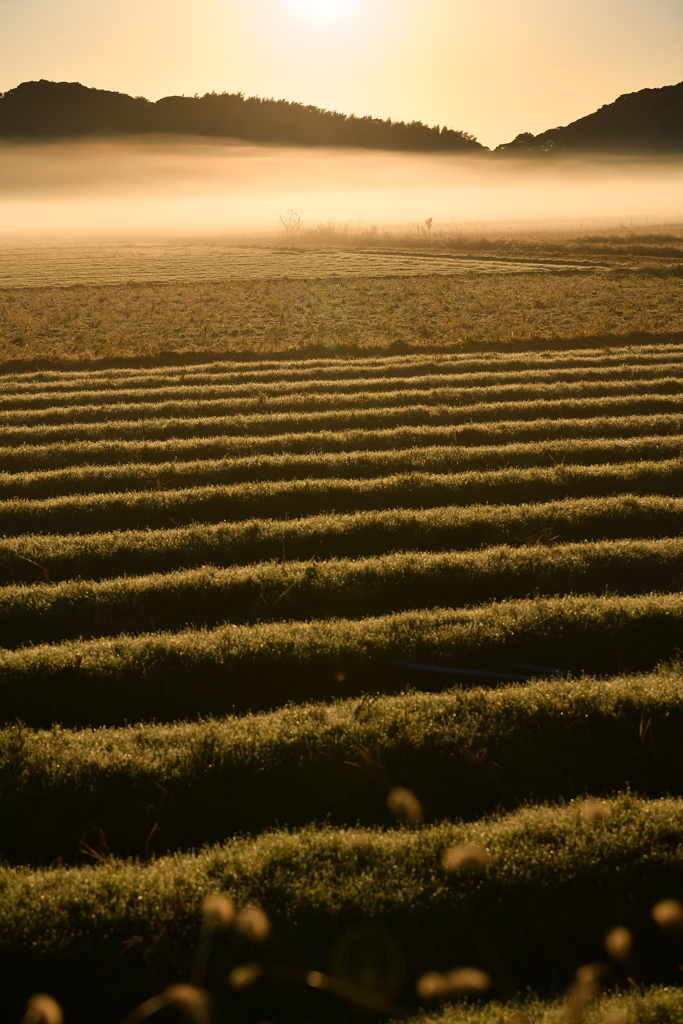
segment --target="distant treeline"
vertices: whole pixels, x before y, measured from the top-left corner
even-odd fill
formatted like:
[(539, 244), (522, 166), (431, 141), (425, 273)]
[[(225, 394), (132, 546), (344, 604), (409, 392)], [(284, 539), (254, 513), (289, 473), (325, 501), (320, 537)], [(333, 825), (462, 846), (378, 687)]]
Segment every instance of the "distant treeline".
[[(0, 137), (34, 138), (153, 133), (226, 137), (261, 143), (278, 143), (299, 146), (359, 147), (385, 150), (435, 152), (490, 152), (469, 133), (413, 121), (408, 123), (339, 113), (283, 100), (246, 97), (241, 93), (210, 93), (200, 97), (168, 96), (155, 102), (116, 92), (88, 88), (78, 83), (41, 81), (24, 83), (0, 96)], [(619, 153), (630, 154), (683, 153), (683, 82), (676, 85), (630, 93), (573, 123), (537, 134), (524, 133), (496, 149), (496, 153), (540, 156), (567, 153)]]
[(241, 93), (210, 93), (201, 97), (169, 96), (154, 102), (120, 93), (88, 88), (78, 83), (41, 81), (24, 83), (0, 96), (0, 137), (74, 137), (90, 135), (161, 133), (229, 137), (251, 141), (313, 146), (322, 145), (410, 151), (484, 151), (484, 147), (467, 133), (440, 127), (431, 127), (416, 121), (408, 123), (345, 114), (287, 101), (245, 96)]
[(499, 151), (523, 153), (598, 152), (637, 153), (683, 153), (683, 82), (676, 85), (653, 89), (645, 89), (621, 96), (614, 102), (566, 126), (548, 130), (536, 136), (530, 133), (519, 134), (512, 142), (498, 147)]

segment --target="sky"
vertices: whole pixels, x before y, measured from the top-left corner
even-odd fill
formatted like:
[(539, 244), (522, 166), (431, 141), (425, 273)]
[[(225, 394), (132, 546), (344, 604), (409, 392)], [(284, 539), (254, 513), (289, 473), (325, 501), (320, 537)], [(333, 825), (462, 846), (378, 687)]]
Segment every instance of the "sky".
[(79, 81), (85, 85), (157, 99), (165, 95), (228, 91), (287, 99), (350, 113), (437, 124), (469, 132), (491, 148), (525, 131), (536, 133), (575, 120), (628, 91), (674, 84), (683, 79), (683, 0), (191, 0), (0, 0), (0, 92), (29, 80)]

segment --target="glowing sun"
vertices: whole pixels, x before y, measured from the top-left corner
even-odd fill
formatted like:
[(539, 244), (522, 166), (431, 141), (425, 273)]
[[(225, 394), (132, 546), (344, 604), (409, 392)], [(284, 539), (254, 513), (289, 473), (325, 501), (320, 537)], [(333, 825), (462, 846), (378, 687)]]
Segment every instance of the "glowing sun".
[(299, 17), (310, 22), (327, 23), (339, 20), (351, 14), (358, 0), (289, 0), (290, 6)]

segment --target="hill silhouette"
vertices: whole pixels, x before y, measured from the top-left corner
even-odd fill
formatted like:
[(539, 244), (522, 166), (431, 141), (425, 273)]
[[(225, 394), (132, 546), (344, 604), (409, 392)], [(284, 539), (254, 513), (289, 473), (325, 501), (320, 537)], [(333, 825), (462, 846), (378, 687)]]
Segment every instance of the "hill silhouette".
[[(295, 102), (246, 96), (241, 93), (209, 93), (201, 97), (167, 96), (155, 102), (121, 93), (85, 87), (81, 84), (43, 80), (23, 83), (0, 96), (0, 138), (53, 138), (150, 133), (194, 135), (234, 138), (252, 142), (312, 146), (355, 147), (401, 151), (486, 153), (490, 152), (468, 133), (414, 121), (408, 123), (345, 114)], [(550, 129), (535, 136), (524, 132), (510, 142), (497, 147), (496, 153), (535, 155), (569, 153), (683, 153), (683, 82), (675, 85), (629, 93), (566, 126)]]
[(169, 96), (154, 102), (120, 93), (89, 88), (77, 83), (41, 81), (23, 83), (0, 97), (0, 137), (34, 138), (147, 133), (162, 133), (239, 138), (248, 141), (307, 145), (344, 146), (409, 151), (486, 151), (474, 137), (464, 132), (412, 122), (408, 123), (345, 114), (287, 101), (245, 96), (241, 93), (210, 93), (201, 97)]
[(495, 152), (544, 153), (576, 152), (647, 153), (683, 153), (683, 82), (676, 85), (653, 89), (645, 89), (620, 96), (617, 100), (563, 127), (554, 128), (535, 136), (529, 132), (518, 135), (512, 142), (499, 146)]

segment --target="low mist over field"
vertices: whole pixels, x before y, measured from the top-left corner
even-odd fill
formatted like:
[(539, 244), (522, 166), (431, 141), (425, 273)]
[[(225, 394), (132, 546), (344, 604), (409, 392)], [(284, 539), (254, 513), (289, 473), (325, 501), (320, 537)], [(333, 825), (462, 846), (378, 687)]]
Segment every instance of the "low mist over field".
[(493, 222), (590, 222), (637, 224), (683, 216), (683, 162), (679, 157), (640, 159), (602, 157), (537, 159), (506, 155), (404, 154), (357, 150), (303, 149), (204, 139), (153, 137), (26, 143), (7, 142), (0, 144), (0, 231), (5, 238), (84, 235), (274, 234), (280, 228), (279, 217), (294, 209), (306, 225), (352, 222), (382, 228), (411, 228), (433, 217), (434, 231), (448, 232), (465, 224)]

